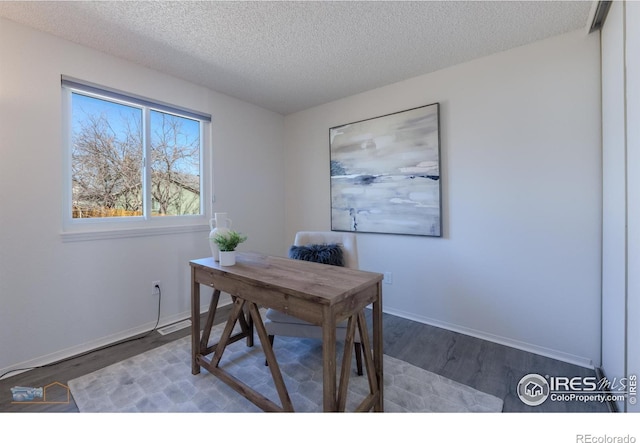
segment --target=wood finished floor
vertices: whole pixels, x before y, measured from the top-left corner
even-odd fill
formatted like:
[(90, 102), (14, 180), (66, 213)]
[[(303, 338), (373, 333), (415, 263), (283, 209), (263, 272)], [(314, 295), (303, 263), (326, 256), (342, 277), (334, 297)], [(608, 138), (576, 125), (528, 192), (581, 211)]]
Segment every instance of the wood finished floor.
[[(503, 399), (504, 403), (503, 412), (608, 412), (608, 406), (602, 403), (558, 402), (547, 401), (540, 406), (530, 407), (522, 403), (516, 393), (517, 382), (525, 375), (531, 373), (555, 376), (595, 376), (595, 371), (533, 354), (384, 313), (383, 320), (384, 350), (386, 354)], [(0, 412), (79, 412), (72, 398), (69, 404), (28, 404), (12, 402), (11, 388), (15, 386), (42, 387), (54, 382), (65, 384), (70, 380), (188, 335), (188, 328), (163, 336), (155, 332), (142, 339), (117, 345), (48, 367), (29, 371), (0, 381)], [(216, 320), (224, 318), (222, 309)], [(370, 320), (370, 311), (367, 316)]]

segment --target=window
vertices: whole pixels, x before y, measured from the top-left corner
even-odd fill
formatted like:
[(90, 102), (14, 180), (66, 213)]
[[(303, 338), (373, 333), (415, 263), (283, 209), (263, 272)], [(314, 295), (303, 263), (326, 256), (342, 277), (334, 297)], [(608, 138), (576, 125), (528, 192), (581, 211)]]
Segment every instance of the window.
[(206, 212), (204, 154), (210, 117), (159, 103), (63, 79), (62, 84), (65, 105), (68, 161), (66, 178), (68, 189), (65, 206), (67, 225), (107, 223), (153, 223), (160, 218), (171, 219), (179, 224), (193, 217), (203, 223)]

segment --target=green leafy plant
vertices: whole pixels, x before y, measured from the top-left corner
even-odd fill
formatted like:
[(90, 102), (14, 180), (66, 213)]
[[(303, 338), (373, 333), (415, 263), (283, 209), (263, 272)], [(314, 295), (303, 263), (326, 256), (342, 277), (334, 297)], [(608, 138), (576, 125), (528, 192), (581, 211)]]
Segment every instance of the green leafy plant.
[(216, 233), (212, 239), (216, 244), (218, 246), (219, 250), (223, 252), (234, 251), (237, 246), (241, 243), (247, 240), (247, 236), (232, 230), (221, 233)]

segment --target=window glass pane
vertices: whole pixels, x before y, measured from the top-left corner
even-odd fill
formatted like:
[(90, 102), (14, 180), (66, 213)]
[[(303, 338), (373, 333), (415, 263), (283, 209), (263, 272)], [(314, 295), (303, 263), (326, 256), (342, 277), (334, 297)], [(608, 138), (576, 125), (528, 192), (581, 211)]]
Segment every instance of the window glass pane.
[(166, 113), (152, 110), (150, 117), (151, 147), (151, 181), (152, 215), (156, 216), (200, 214), (200, 122), (195, 120)]
[(141, 216), (143, 212), (142, 167), (143, 150), (142, 143), (142, 109), (72, 92), (72, 218)]

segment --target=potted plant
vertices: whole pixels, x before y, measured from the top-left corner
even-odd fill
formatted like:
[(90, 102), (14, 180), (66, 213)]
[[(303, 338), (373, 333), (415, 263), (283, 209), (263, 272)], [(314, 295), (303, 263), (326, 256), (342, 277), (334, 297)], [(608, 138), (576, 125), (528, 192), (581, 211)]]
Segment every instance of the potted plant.
[(219, 249), (220, 264), (223, 266), (231, 266), (235, 264), (235, 250), (238, 245), (246, 240), (247, 236), (232, 230), (216, 233), (213, 238), (214, 243), (215, 242)]

